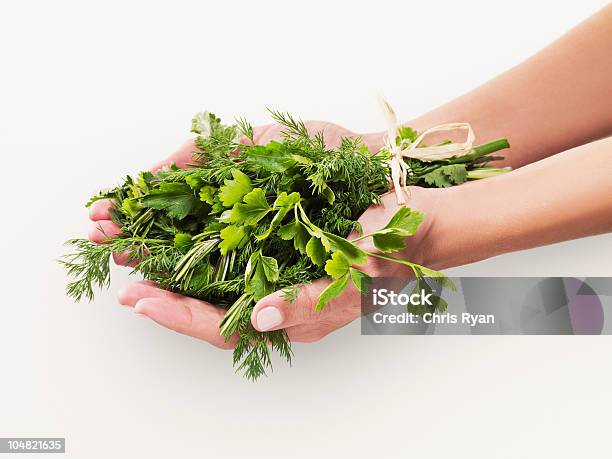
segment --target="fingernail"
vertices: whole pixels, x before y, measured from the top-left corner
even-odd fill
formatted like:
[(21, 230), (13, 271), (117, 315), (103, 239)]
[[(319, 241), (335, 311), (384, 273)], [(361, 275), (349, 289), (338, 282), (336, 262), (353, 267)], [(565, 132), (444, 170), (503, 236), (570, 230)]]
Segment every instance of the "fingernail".
[(282, 317), (280, 311), (276, 307), (270, 306), (272, 307), (266, 307), (260, 310), (257, 314), (256, 319), (258, 327), (260, 331), (266, 331), (271, 329), (281, 324), (282, 322)]
[(137, 312), (135, 312), (135, 315), (139, 317), (145, 318), (149, 317), (145, 315), (145, 314)]

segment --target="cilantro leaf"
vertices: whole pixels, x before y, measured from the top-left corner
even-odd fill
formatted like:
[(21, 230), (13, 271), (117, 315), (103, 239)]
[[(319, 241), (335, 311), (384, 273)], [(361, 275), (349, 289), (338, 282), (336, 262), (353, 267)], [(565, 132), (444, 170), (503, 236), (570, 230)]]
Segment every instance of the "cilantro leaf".
[(373, 240), (374, 244), (377, 249), (385, 253), (397, 251), (405, 248), (406, 246), (405, 241), (403, 236), (397, 234), (389, 233), (383, 233), (381, 234), (373, 234)]
[(287, 224), (280, 227), (278, 231), (278, 235), (284, 240), (293, 240), (295, 249), (300, 251), (300, 253), (305, 254), (306, 252), (306, 246), (309, 240), (310, 235), (304, 224), (296, 220), (292, 222)]
[(247, 175), (238, 169), (236, 168), (231, 171), (234, 180), (225, 179), (224, 186), (221, 187), (219, 195), (222, 203), (225, 207), (231, 207), (242, 200), (244, 196), (252, 190), (251, 180)]
[(406, 126), (403, 126), (399, 128), (398, 133), (399, 134), (397, 138), (398, 144), (403, 140), (409, 140), (410, 142), (414, 142), (417, 138), (419, 133), (415, 130), (411, 128)]
[(279, 271), (278, 264), (276, 259), (272, 257), (268, 257), (260, 254), (259, 258), (260, 264), (261, 264), (266, 277), (270, 282), (277, 282), (279, 278)]
[[(367, 260), (367, 256), (366, 252), (348, 240), (340, 236), (324, 231), (322, 231), (323, 236), (329, 241), (332, 251), (336, 252), (339, 251), (345, 256), (350, 263), (359, 265), (364, 264)], [(326, 243), (322, 241), (324, 245)]]
[(282, 221), (287, 214), (294, 208), (296, 204), (300, 202), (301, 198), (299, 192), (292, 192), (290, 195), (285, 192), (281, 192), (278, 196), (273, 205), (273, 209), (278, 211), (273, 218), (268, 229), (262, 234), (256, 237), (258, 240), (262, 240), (268, 237), (272, 232)]
[(441, 286), (450, 289), (448, 290), (456, 291), (457, 289), (453, 281), (441, 272), (419, 265), (413, 265), (413, 269), (418, 276), (430, 278), (441, 285)]
[(349, 272), (353, 283), (359, 290), (363, 294), (367, 294), (369, 286), (373, 279), (367, 274), (355, 268), (350, 267)]
[(326, 256), (326, 250), (318, 237), (311, 237), (306, 246), (306, 253), (310, 258), (315, 265), (321, 266), (325, 262)]
[(245, 226), (229, 225), (220, 232), (221, 241), (219, 245), (222, 256), (233, 250), (241, 247), (248, 241), (249, 232)]
[(142, 205), (148, 207), (160, 210), (165, 210), (169, 216), (180, 220), (184, 218), (195, 209), (199, 202), (190, 186), (184, 183), (170, 182), (162, 182), (157, 189), (153, 189), (150, 193), (142, 198)]
[(394, 215), (385, 227), (381, 230), (377, 231), (377, 233), (391, 233), (403, 236), (411, 236), (415, 234), (423, 220), (424, 216), (422, 212), (412, 210), (402, 206)]
[(421, 178), (428, 184), (437, 187), (447, 187), (458, 184), (464, 183), (467, 179), (467, 170), (465, 164), (450, 164), (441, 166), (434, 170), (426, 174)]
[(320, 312), (325, 306), (325, 305), (338, 296), (343, 292), (347, 285), (348, 281), (348, 274), (345, 275), (334, 281), (321, 293), (317, 302), (315, 306), (315, 311)]
[(260, 250), (251, 255), (245, 271), (245, 288), (247, 292), (253, 294), (255, 301), (257, 301), (273, 292), (275, 287), (274, 283), (278, 281), (279, 273), (277, 262), (273, 257), (267, 257), (262, 255)]
[(230, 223), (236, 223), (242, 225), (255, 225), (272, 210), (266, 199), (265, 192), (260, 188), (255, 188), (252, 191), (245, 195), (243, 199), (244, 203), (236, 203), (231, 210), (231, 213), (228, 219)]
[(339, 278), (346, 275), (349, 271), (350, 264), (346, 257), (340, 252), (336, 252), (332, 254), (332, 258), (328, 260), (325, 265), (325, 270), (328, 275), (335, 279)]
[(199, 194), (200, 200), (209, 204), (212, 205), (214, 204), (214, 198), (216, 191), (217, 193), (217, 188), (214, 187), (209, 185), (205, 185), (199, 190)]

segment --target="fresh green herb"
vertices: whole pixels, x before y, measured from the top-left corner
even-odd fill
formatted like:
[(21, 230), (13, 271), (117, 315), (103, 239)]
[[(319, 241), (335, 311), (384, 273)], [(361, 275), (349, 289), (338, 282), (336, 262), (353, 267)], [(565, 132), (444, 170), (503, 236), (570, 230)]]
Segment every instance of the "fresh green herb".
[[(94, 289), (108, 286), (110, 279), (109, 263), (112, 252), (127, 252), (136, 272), (172, 291), (211, 302), (228, 309), (219, 331), (224, 337), (239, 335), (233, 358), (235, 367), (251, 379), (256, 379), (271, 368), (270, 347), (290, 362), (292, 353), (285, 331), (262, 333), (251, 327), (250, 316), (256, 301), (281, 288), (286, 301), (293, 302), (297, 298), (298, 286), (329, 274), (333, 280), (320, 296), (314, 308), (319, 312), (351, 283), (364, 293), (371, 279), (354, 265), (364, 265), (370, 255), (409, 266), (417, 278), (431, 277), (449, 289), (453, 284), (441, 273), (388, 254), (405, 248), (405, 238), (414, 235), (424, 218), (423, 213), (402, 207), (381, 230), (351, 240), (345, 239), (353, 231), (362, 231), (357, 219), (389, 189), (388, 153), (384, 149), (374, 155), (357, 139), (343, 138), (338, 148), (326, 147), (322, 132), (311, 136), (302, 122), (285, 113), (271, 112), (273, 117), (283, 128), (283, 141), (257, 145), (253, 142), (253, 128), (242, 118), (236, 125), (225, 126), (215, 115), (205, 112), (194, 116), (191, 130), (197, 134), (193, 168), (180, 169), (173, 165), (155, 173), (143, 172), (135, 179), (128, 177), (122, 185), (92, 198), (88, 205), (99, 199), (112, 198), (116, 205), (111, 215), (123, 233), (101, 245), (80, 239), (67, 241), (76, 251), (60, 260), (73, 280), (68, 284), (67, 293), (76, 300), (94, 298)], [(407, 159), (410, 184), (443, 187), (460, 184), (471, 178), (494, 175), (505, 170), (485, 166), (492, 152), (508, 146), (504, 139), (476, 147), (466, 156), (431, 162)], [(409, 128), (401, 128), (397, 141), (404, 144), (415, 141), (417, 132)], [(366, 251), (355, 243), (370, 237), (377, 251)], [(251, 140), (243, 145), (238, 143), (241, 135)]]

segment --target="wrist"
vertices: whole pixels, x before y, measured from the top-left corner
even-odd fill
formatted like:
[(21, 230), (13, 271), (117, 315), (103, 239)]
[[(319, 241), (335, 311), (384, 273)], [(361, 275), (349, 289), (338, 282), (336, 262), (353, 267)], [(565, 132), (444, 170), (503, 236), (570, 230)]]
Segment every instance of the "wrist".
[[(423, 220), (415, 234), (405, 239), (406, 247), (400, 251), (384, 254), (396, 258), (435, 269), (439, 263), (432, 250), (436, 245), (432, 237), (432, 233), (435, 228), (438, 217), (439, 201), (442, 196), (442, 190), (433, 188), (409, 187), (409, 197), (407, 205), (410, 209), (419, 211), (424, 214)], [(370, 256), (364, 269), (371, 277), (388, 277), (409, 278), (413, 276), (413, 272), (411, 268), (405, 265), (391, 261), (382, 257)], [(378, 230), (380, 225), (389, 220), (390, 216), (395, 214), (398, 209), (396, 194), (392, 191), (381, 197), (381, 204), (374, 206), (366, 211), (365, 218), (362, 223), (370, 227), (375, 226)], [(370, 237), (358, 242), (360, 247), (369, 252), (379, 253)]]

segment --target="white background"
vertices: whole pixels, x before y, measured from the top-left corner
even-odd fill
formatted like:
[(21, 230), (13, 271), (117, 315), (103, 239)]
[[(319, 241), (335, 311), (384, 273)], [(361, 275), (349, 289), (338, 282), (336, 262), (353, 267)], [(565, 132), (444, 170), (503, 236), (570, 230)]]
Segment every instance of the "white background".
[[(357, 322), (315, 345), (296, 345), (293, 369), (278, 363), (274, 375), (253, 385), (232, 372), (229, 353), (161, 328), (115, 303), (116, 290), (128, 281), (125, 270), (114, 269), (112, 287), (91, 304), (74, 304), (64, 296), (65, 275), (53, 260), (61, 254), (64, 239), (85, 235), (88, 225), (84, 201), (99, 188), (118, 183), (124, 175), (142, 169), (168, 154), (188, 136), (191, 115), (205, 107), (223, 116), (244, 115), (256, 124), (267, 122), (265, 106), (288, 110), (304, 118), (329, 119), (358, 131), (380, 130), (383, 126), (374, 95), (382, 89), (405, 120), (465, 92), (526, 58), (604, 5), (605, 1), (541, 2), (370, 1), (366, 2), (218, 2), (40, 1), (3, 1), (0, 8), (0, 148), (3, 163), (2, 178), (0, 357), (0, 436), (66, 436), (69, 458), (260, 457), (539, 457), (609, 457), (609, 416), (612, 399), (612, 342), (609, 337), (361, 337)], [(612, 235), (607, 235), (505, 256), (450, 271), (454, 275), (611, 275)]]

